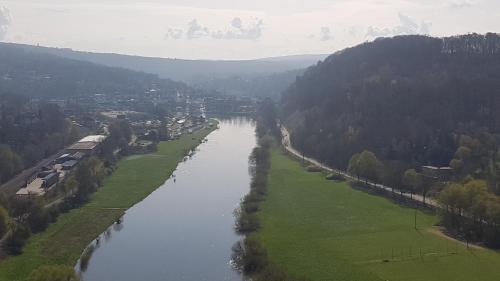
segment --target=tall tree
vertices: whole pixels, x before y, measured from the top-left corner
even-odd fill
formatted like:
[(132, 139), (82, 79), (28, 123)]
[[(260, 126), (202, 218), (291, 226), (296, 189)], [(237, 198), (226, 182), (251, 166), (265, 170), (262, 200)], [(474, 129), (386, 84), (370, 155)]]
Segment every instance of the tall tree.
[(368, 180), (377, 181), (379, 178), (382, 167), (382, 164), (372, 152), (366, 150), (358, 154), (353, 155), (349, 161), (348, 172), (358, 177), (362, 177)]
[(412, 195), (422, 188), (423, 183), (423, 179), (421, 174), (417, 173), (415, 169), (410, 169), (406, 170), (403, 176), (403, 182), (405, 185), (409, 190), (411, 194)]

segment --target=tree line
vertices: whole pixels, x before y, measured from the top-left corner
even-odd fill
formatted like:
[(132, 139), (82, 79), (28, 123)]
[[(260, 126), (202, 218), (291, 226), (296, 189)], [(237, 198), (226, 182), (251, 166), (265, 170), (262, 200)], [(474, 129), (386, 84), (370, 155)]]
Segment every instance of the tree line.
[[(441, 38), (434, 38), (426, 36), (399, 36), (392, 38), (383, 38), (335, 53), (322, 62), (310, 68), (283, 93), (280, 116), (290, 132), (292, 145), (304, 153), (329, 165), (366, 179), (413, 193), (420, 192), (424, 197), (430, 194), (437, 194), (448, 211), (442, 214), (443, 222), (450, 232), (456, 232), (459, 236), (471, 235), (473, 239), (498, 247), (496, 219), (497, 197), (500, 193), (499, 183), (500, 171), (499, 159), (500, 127), (500, 115), (497, 109), (500, 104), (500, 38), (498, 34), (489, 33), (484, 35), (472, 34)], [(425, 176), (421, 171), (421, 166), (452, 167), (453, 174), (447, 180), (455, 184), (447, 184)], [(451, 194), (451, 198), (469, 196), (468, 199), (445, 199)], [(476, 186), (481, 181), (481, 192), (469, 186)]]
[(266, 198), (268, 181), (268, 176), (271, 165), (271, 150), (276, 147), (281, 139), (278, 135), (280, 131), (276, 123), (276, 115), (277, 111), (275, 105), (270, 99), (267, 99), (259, 105), (257, 120), (256, 132), (258, 139), (258, 145), (253, 150), (249, 158), (249, 169), (251, 177), (250, 192), (243, 199), (239, 207), (236, 211), (236, 222), (235, 227), (238, 232), (245, 235), (244, 240), (236, 244), (233, 248), (233, 258), (239, 268), (245, 275), (253, 280), (260, 281), (305, 280), (289, 276), (284, 271), (269, 260), (267, 252), (255, 234), (260, 228), (260, 222), (257, 212), (259, 211), (260, 205)]
[[(0, 193), (0, 237), (4, 237), (2, 247), (5, 252), (10, 255), (20, 255), (25, 244), (32, 234), (42, 232), (52, 223), (56, 221), (59, 215), (79, 207), (87, 202), (92, 194), (101, 186), (105, 177), (110, 175), (114, 170), (118, 155), (113, 152), (125, 147), (130, 141), (132, 132), (127, 122), (122, 120), (118, 120), (110, 124), (110, 134), (101, 147), (99, 154), (85, 158), (79, 162), (75, 169), (70, 172), (65, 178), (43, 197), (21, 197), (15, 196), (7, 197)], [(62, 202), (51, 204), (47, 204), (62, 195)]]
[[(493, 135), (500, 130), (500, 115), (496, 109), (500, 104), (500, 78), (495, 74), (500, 72), (500, 55), (467, 53), (459, 52), (452, 54), (447, 53), (445, 44), (450, 38), (441, 39), (422, 36), (401, 36), (381, 39), (338, 52), (317, 65), (308, 69), (283, 95), (281, 117), (291, 134), (292, 144), (303, 152), (337, 168), (346, 169), (351, 156), (364, 150), (369, 150), (376, 154), (399, 178), (406, 169), (423, 165), (448, 166), (458, 147), (457, 136), (464, 135), (474, 136), (483, 131)], [(469, 38), (477, 35), (452, 38), (469, 47)], [(488, 35), (483, 37), (493, 37), (498, 39), (499, 35)]]
[(475, 180), (471, 178), (461, 183), (451, 183), (440, 193), (438, 199), (443, 208), (441, 212), (442, 220), (443, 225), (456, 236), (457, 236), (468, 242), (483, 242), (488, 246), (494, 248), (500, 248), (500, 197), (489, 192), (487, 184), (484, 180)]
[(10, 94), (2, 94), (0, 97), (0, 183), (3, 183), (25, 168), (30, 167), (44, 158), (52, 155), (79, 138), (80, 134), (78, 129), (67, 120), (61, 110), (57, 105), (42, 102), (34, 104), (29, 101), (29, 99), (23, 96)]

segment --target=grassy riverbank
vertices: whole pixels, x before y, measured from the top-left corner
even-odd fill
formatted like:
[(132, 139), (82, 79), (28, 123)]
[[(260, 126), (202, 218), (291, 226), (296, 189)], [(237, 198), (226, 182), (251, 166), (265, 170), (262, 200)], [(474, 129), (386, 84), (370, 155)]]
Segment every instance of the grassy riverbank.
[(10, 258), (0, 263), (0, 281), (9, 281), (22, 280), (28, 276), (31, 271), (41, 265), (52, 264), (61, 264), (74, 265), (85, 247), (119, 218), (124, 214), (125, 210), (142, 200), (161, 185), (172, 173), (188, 151), (198, 146), (201, 140), (213, 130), (208, 128), (183, 136), (178, 140), (167, 142), (161, 142), (158, 146), (158, 151), (150, 154), (130, 156), (119, 161), (117, 170), (105, 180), (102, 188), (92, 195), (90, 202), (82, 207), (61, 215), (56, 223), (50, 225), (46, 231), (31, 237), (26, 246), (22, 255)]
[(384, 198), (370, 195), (350, 188), (347, 184), (324, 180), (322, 173), (308, 173), (295, 161), (275, 150), (272, 153), (267, 199), (263, 202), (259, 215), (263, 226), (257, 235), (268, 253), (270, 260), (293, 276), (300, 276), (319, 281), (331, 280), (362, 281), (385, 280), (414, 281), (435, 281), (442, 280), (465, 281), (475, 280), (479, 281), (500, 280), (500, 254), (489, 250), (479, 249), (468, 249), (462, 244), (437, 235), (433, 227), (438, 221), (437, 217), (418, 212), (418, 230), (414, 230), (414, 210), (396, 205)]

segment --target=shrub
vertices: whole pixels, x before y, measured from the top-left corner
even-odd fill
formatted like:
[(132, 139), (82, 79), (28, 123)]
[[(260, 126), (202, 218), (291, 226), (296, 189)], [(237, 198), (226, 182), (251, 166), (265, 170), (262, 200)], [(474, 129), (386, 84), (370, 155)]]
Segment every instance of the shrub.
[(345, 179), (342, 175), (334, 173), (331, 173), (327, 175), (326, 178), (328, 180), (341, 181), (345, 181)]
[(4, 249), (8, 254), (13, 255), (18, 255), (22, 253), (22, 249), (24, 246), (27, 240), (31, 235), (30, 231), (27, 227), (22, 224), (16, 223), (11, 224), (11, 230), (7, 236), (4, 241)]
[(260, 227), (260, 223), (257, 215), (255, 214), (249, 214), (244, 211), (239, 211), (239, 215), (238, 219), (236, 223), (236, 228), (238, 232), (243, 233), (247, 233), (255, 231)]
[(310, 165), (306, 167), (306, 171), (311, 172), (321, 172), (322, 170), (321, 168), (315, 165)]

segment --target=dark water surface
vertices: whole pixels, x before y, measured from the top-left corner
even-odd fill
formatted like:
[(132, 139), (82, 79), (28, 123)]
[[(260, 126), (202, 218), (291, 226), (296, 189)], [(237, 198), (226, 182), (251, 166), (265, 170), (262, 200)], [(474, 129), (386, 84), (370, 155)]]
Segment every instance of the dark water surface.
[(121, 224), (112, 226), (102, 235), (91, 257), (86, 270), (81, 273), (83, 281), (154, 281), (169, 280), (207, 281), (242, 280), (241, 276), (233, 270), (230, 261), (232, 245), (241, 238), (234, 231), (234, 220), (233, 212), (242, 198), (249, 190), (248, 157), (256, 144), (254, 133), (254, 124), (247, 118), (234, 118), (227, 120), (221, 120), (219, 129), (210, 134), (207, 142), (200, 145), (193, 157), (180, 164), (172, 177), (148, 197), (127, 211)]

